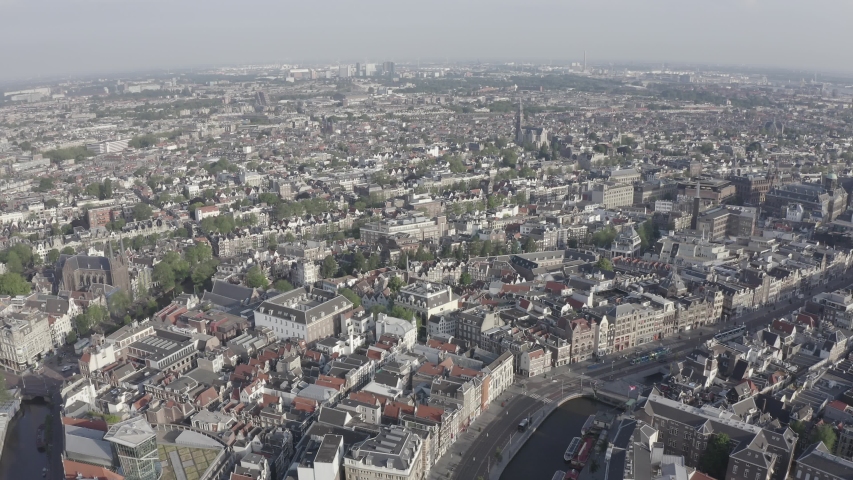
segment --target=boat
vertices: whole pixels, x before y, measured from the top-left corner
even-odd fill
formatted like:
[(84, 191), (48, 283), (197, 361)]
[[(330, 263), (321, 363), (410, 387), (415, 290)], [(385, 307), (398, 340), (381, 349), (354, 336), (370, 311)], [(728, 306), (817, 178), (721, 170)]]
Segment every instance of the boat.
[(564, 478), (563, 476), (563, 480), (577, 480), (579, 476), (579, 471), (575, 469), (572, 469), (567, 472), (566, 472)]
[(576, 454), (581, 444), (582, 439), (579, 437), (575, 437), (570, 443), (564, 455), (564, 462), (570, 462)]
[(552, 480), (564, 480), (564, 476), (566, 472), (565, 472), (561, 470), (557, 470), (553, 476), (552, 475)]
[(43, 424), (37, 428), (36, 443), (37, 448), (40, 452), (46, 448), (45, 433), (45, 425)]
[(596, 415), (592, 414), (594, 415), (590, 415), (584, 424), (581, 430), (581, 435), (585, 435), (590, 432), (594, 426)]
[(581, 469), (587, 462), (591, 454), (594, 442), (594, 438), (590, 437), (586, 437), (583, 441), (583, 444), (578, 452), (572, 461), (572, 465), (576, 468)]

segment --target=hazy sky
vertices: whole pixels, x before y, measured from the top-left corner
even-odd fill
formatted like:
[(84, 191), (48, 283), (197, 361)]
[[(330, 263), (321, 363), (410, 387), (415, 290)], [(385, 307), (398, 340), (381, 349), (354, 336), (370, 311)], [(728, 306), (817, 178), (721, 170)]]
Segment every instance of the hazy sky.
[(239, 63), (318, 60), (375, 61), (424, 58), (479, 59), (580, 60), (584, 48), (591, 63), (606, 61), (693, 62), (773, 66), (853, 72), (852, 28), (853, 0), (420, 0), (311, 0), (295, 2), (288, 0), (0, 0), (0, 78), (18, 78), (48, 74), (78, 74)]

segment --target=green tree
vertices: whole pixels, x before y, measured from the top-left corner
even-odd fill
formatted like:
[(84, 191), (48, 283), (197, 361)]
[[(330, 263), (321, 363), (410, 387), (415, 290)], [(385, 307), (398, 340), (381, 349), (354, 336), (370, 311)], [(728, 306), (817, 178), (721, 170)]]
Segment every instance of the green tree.
[(47, 256), (47, 263), (51, 265), (53, 265), (57, 262), (60, 255), (60, 251), (57, 249), (52, 249), (48, 251)]
[(126, 290), (121, 290), (109, 296), (108, 303), (110, 313), (116, 318), (124, 316), (129, 310), (132, 304), (132, 300), (130, 295)]
[(467, 272), (463, 272), (460, 276), (460, 278), (459, 283), (464, 286), (470, 285), (472, 283), (472, 279), (471, 275)]
[(591, 237), (591, 242), (598, 247), (604, 248), (610, 246), (615, 238), (617, 234), (616, 229), (612, 226), (608, 226), (604, 228), (597, 230)]
[(398, 276), (394, 276), (389, 280), (388, 287), (393, 293), (397, 293), (404, 285), (402, 280)]
[(0, 274), (0, 294), (5, 295), (17, 296), (18, 295), (25, 295), (31, 292), (31, 286), (19, 273), (9, 272), (4, 274)]
[(72, 331), (67, 334), (66, 339), (66, 343), (70, 345), (72, 345), (77, 342), (78, 338), (77, 333), (73, 331)]
[(133, 216), (135, 221), (150, 219), (153, 213), (152, 209), (147, 203), (140, 202), (133, 206)]
[(730, 439), (728, 435), (724, 434), (717, 434), (713, 436), (699, 460), (699, 470), (714, 478), (724, 478), (726, 474), (728, 462), (731, 450)]
[(612, 262), (608, 259), (604, 257), (601, 257), (596, 263), (595, 265), (600, 269), (606, 271), (613, 271), (613, 267)]
[(175, 272), (171, 265), (168, 262), (162, 261), (155, 265), (153, 273), (153, 280), (159, 284), (163, 292), (171, 291), (175, 286)]
[(336, 274), (338, 270), (338, 265), (333, 256), (329, 255), (324, 258), (321, 267), (321, 274), (323, 278), (333, 278)]
[(273, 288), (281, 292), (287, 292), (292, 290), (295, 288), (289, 281), (282, 279), (274, 281)]
[(60, 252), (61, 254), (68, 255), (74, 255), (75, 253), (74, 249), (72, 247), (68, 246), (65, 246)]
[(252, 288), (268, 288), (269, 282), (259, 267), (255, 265), (248, 270), (246, 277), (247, 285)]
[(359, 251), (353, 255), (352, 266), (353, 270), (364, 271), (366, 264), (366, 260), (363, 253)]
[(532, 253), (537, 251), (538, 247), (535, 240), (531, 237), (527, 237), (523, 245), (523, 249), (525, 253)]
[(10, 252), (6, 260), (6, 267), (7, 271), (13, 273), (20, 274), (24, 272), (24, 266), (22, 261), (18, 254), (14, 252)]
[(830, 452), (833, 452), (837, 437), (832, 425), (825, 423), (813, 428), (811, 435), (811, 443), (815, 443), (819, 441), (824, 443), (827, 448)]
[(380, 266), (381, 262), (378, 254), (374, 252), (370, 256), (367, 261), (367, 270), (371, 271), (376, 269)]
[(353, 304), (353, 308), (358, 308), (361, 304), (361, 300), (359, 296), (355, 292), (348, 288), (343, 288), (345, 289), (341, 289), (339, 293), (348, 299)]
[(111, 179), (106, 178), (100, 186), (99, 191), (99, 197), (102, 199), (110, 199), (113, 195), (113, 191)]
[(39, 186), (35, 187), (35, 191), (40, 192), (47, 192), (54, 189), (55, 187), (53, 179), (48, 177), (42, 177), (39, 181)]

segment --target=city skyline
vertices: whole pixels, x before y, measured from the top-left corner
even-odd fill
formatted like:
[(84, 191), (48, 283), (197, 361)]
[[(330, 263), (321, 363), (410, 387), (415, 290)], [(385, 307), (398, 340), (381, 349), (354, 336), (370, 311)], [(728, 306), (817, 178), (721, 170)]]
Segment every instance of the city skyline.
[(369, 58), (379, 61), (427, 58), (455, 61), (487, 60), (580, 61), (585, 50), (590, 64), (613, 62), (718, 64), (851, 73), (853, 54), (834, 47), (850, 39), (841, 20), (853, 13), (853, 4), (820, 0), (807, 5), (787, 0), (777, 2), (728, 0), (709, 5), (684, 5), (668, 0), (642, 6), (622, 0), (592, 3), (537, 1), (518, 9), (515, 3), (472, 1), (459, 5), (441, 0), (420, 11), (384, 1), (361, 3), (279, 4), (251, 0), (239, 8), (254, 15), (235, 15), (235, 9), (223, 2), (182, 2), (171, 4), (130, 1), (112, 2), (92, 0), (63, 2), (3, 0), (0, 4), (8, 14), (0, 22), (0, 42), (9, 47), (0, 52), (3, 80), (50, 76), (98, 74), (232, 64), (349, 60)]

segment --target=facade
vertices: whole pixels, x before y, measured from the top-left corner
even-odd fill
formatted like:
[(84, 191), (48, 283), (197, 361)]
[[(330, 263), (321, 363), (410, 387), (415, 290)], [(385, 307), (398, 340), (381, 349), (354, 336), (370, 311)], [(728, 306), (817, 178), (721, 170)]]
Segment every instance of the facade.
[(380, 313), (376, 321), (376, 337), (378, 338), (386, 334), (397, 335), (400, 339), (402, 345), (406, 351), (411, 351), (417, 340), (417, 329), (416, 324), (407, 320), (389, 316), (385, 314)]
[(519, 365), (518, 372), (524, 377), (531, 377), (543, 374), (551, 370), (551, 351), (540, 347), (531, 350), (524, 350), (519, 356)]
[(423, 319), (426, 320), (435, 315), (440, 315), (449, 313), (458, 309), (458, 298), (452, 291), (450, 286), (441, 284), (426, 282), (416, 282), (400, 289), (395, 304), (398, 304), (413, 311)]
[(804, 451), (797, 460), (792, 477), (799, 480), (845, 480), (853, 477), (853, 461), (832, 454), (823, 442), (817, 442)]
[(592, 202), (600, 204), (608, 208), (615, 208), (623, 206), (629, 206), (633, 204), (634, 198), (634, 187), (630, 185), (608, 182), (594, 185), (590, 194), (590, 198)]
[(659, 433), (659, 440), (664, 446), (664, 454), (684, 456), (686, 466), (697, 467), (713, 435), (724, 433), (732, 440), (733, 449), (730, 457), (726, 479), (784, 480), (788, 475), (797, 441), (796, 434), (789, 428), (785, 427), (777, 432), (734, 419), (723, 410), (709, 407), (697, 408), (661, 396), (657, 390), (653, 390), (645, 405), (637, 414), (637, 418), (653, 426)]
[(0, 322), (0, 361), (5, 365), (17, 371), (23, 370), (37, 362), (39, 356), (49, 351), (53, 346), (52, 337), (47, 314), (39, 312), (31, 312), (29, 313), (17, 313), (9, 315)]
[(264, 301), (254, 312), (255, 323), (256, 327), (269, 327), (279, 339), (299, 339), (311, 343), (323, 338), (335, 335), (335, 326), (339, 324), (341, 314), (349, 311), (352, 307), (352, 303), (344, 296), (322, 290), (309, 287), (295, 289)]
[(825, 222), (829, 222), (836, 219), (847, 207), (848, 195), (844, 189), (831, 182), (824, 185), (810, 184), (792, 184), (775, 187), (766, 194), (766, 205), (768, 209), (778, 216), (784, 217), (788, 206), (792, 204), (800, 204), (812, 217)]
[(620, 257), (632, 258), (639, 257), (642, 243), (641, 238), (632, 225), (623, 225), (612, 243), (610, 251), (611, 257)]
[(162, 469), (157, 451), (156, 434), (144, 417), (138, 416), (125, 421), (113, 424), (103, 439), (111, 443), (117, 456), (126, 480), (157, 480)]
[(411, 237), (420, 241), (427, 240), (437, 241), (448, 231), (446, 216), (438, 216), (433, 219), (429, 219), (419, 214), (413, 214), (408, 216), (391, 220), (385, 220), (366, 224), (360, 228), (360, 237), (366, 244), (377, 244), (380, 239), (403, 235)]

